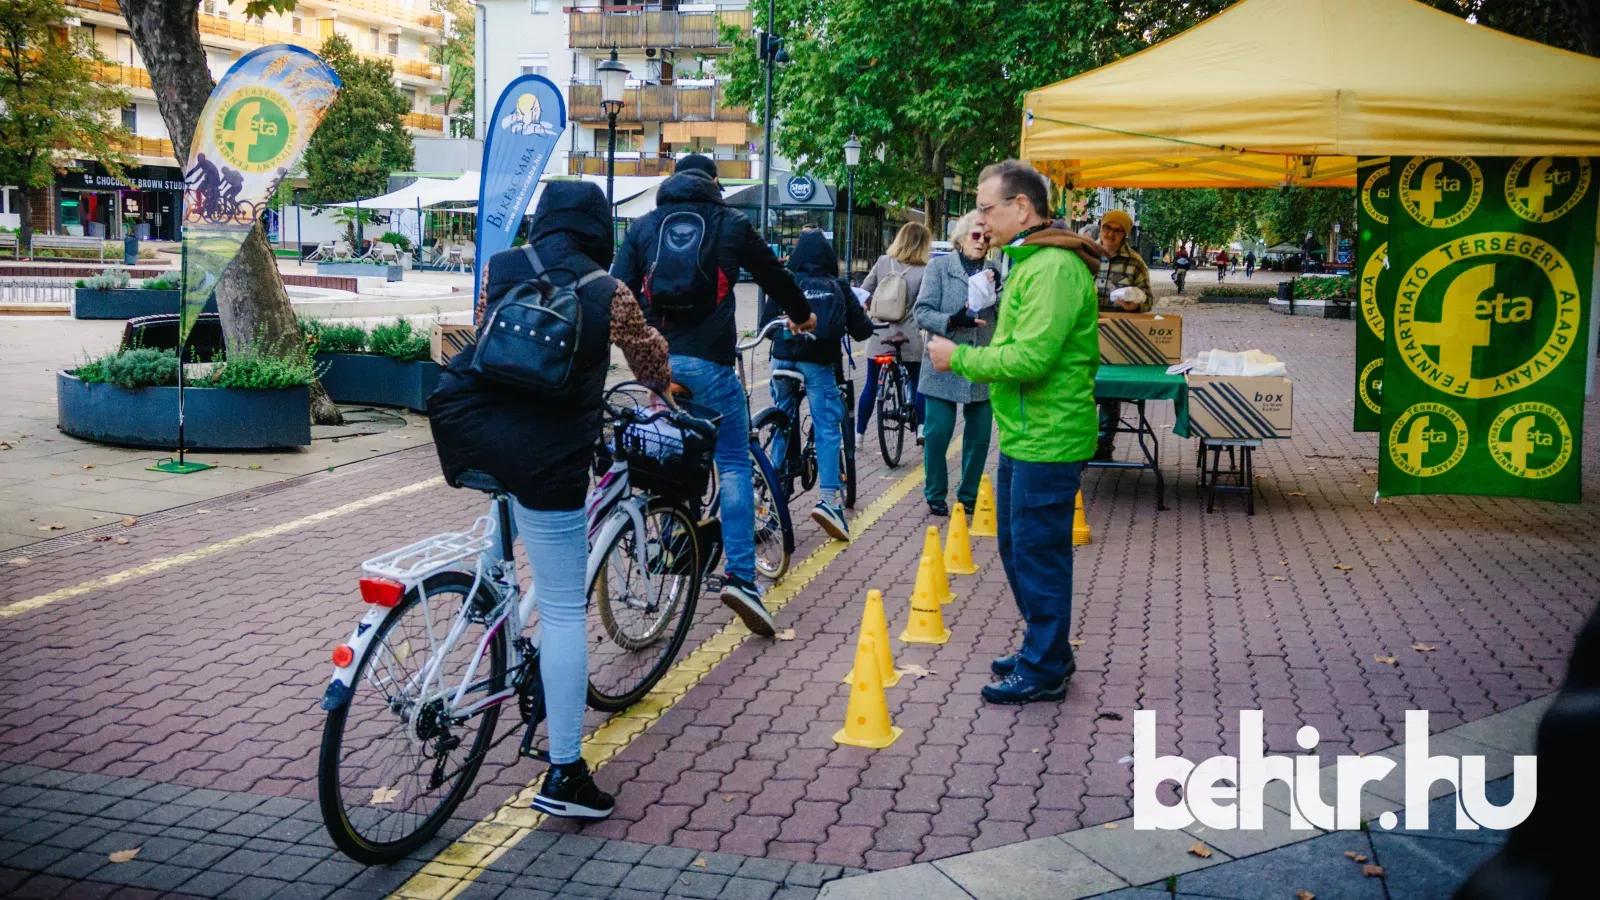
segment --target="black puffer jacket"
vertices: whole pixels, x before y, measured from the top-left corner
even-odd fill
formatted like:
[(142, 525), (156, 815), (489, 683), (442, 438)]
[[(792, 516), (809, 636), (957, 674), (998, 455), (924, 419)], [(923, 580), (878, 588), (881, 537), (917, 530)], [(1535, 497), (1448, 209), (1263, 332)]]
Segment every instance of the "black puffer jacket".
[[(873, 324), (860, 303), (855, 297), (847, 280), (839, 276), (839, 261), (828, 238), (820, 230), (801, 234), (786, 266), (794, 275), (797, 284), (809, 279), (825, 279), (837, 290), (833, 301), (843, 305), (846, 333), (855, 340), (866, 340), (874, 334)], [(778, 339), (773, 342), (772, 356), (776, 359), (838, 365), (842, 357), (842, 346), (838, 340), (815, 339), (796, 337)], [(761, 312), (760, 321), (763, 326), (782, 313), (770, 296)]]
[(702, 171), (684, 171), (669, 177), (657, 191), (657, 208), (634, 222), (618, 251), (610, 272), (644, 302), (642, 283), (656, 252), (662, 220), (671, 213), (687, 210), (701, 215), (710, 230), (718, 230), (717, 263), (726, 292), (713, 314), (701, 320), (665, 318), (646, 309), (647, 320), (666, 336), (671, 352), (732, 366), (736, 360), (735, 289), (741, 267), (751, 273), (757, 284), (795, 321), (805, 321), (811, 312), (797, 286), (745, 216), (725, 205), (718, 184)]
[[(602, 425), (601, 395), (609, 364), (611, 305), (618, 284), (611, 278), (599, 278), (580, 290), (582, 329), (569, 392), (562, 398), (536, 394), (489, 380), (470, 371), (471, 353), (459, 353), (441, 373), (440, 384), (428, 401), (430, 423), (446, 479), (453, 485), (461, 472), (477, 468), (493, 475), (530, 509), (569, 510), (583, 507), (589, 470)], [(565, 283), (607, 266), (612, 258), (611, 219), (603, 192), (585, 182), (551, 182), (545, 188), (531, 225), (530, 242), (557, 282)], [(516, 285), (535, 276), (533, 269), (521, 247), (496, 253), (489, 261), (484, 288), (489, 311)]]

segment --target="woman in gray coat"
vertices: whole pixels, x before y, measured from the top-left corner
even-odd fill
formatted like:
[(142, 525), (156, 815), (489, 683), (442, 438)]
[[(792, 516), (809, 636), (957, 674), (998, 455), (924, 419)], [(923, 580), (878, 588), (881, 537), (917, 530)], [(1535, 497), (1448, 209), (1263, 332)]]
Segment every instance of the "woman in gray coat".
[[(964, 422), (961, 470), (957, 498), (969, 512), (973, 509), (990, 444), (993, 419), (986, 385), (976, 384), (956, 374), (937, 372), (925, 354), (918, 386), (925, 397), (924, 493), (931, 514), (947, 516), (948, 478), (946, 456), (954, 431), (957, 406), (961, 405)], [(914, 309), (917, 324), (929, 333), (943, 336), (959, 344), (987, 346), (995, 331), (993, 316), (999, 305), (974, 315), (967, 309), (969, 276), (985, 270), (992, 272), (997, 297), (1001, 288), (998, 269), (986, 259), (990, 244), (985, 230), (977, 225), (978, 215), (974, 210), (961, 218), (951, 232), (956, 251), (933, 260), (927, 267)]]

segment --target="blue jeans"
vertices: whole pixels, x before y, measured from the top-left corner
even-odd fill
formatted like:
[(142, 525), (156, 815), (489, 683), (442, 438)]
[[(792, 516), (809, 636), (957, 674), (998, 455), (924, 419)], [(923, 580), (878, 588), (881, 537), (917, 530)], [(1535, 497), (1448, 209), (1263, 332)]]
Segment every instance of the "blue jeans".
[[(842, 440), (843, 403), (832, 365), (774, 359), (772, 366), (774, 372), (786, 370), (799, 372), (803, 376), (815, 434), (819, 484), (822, 502), (838, 507), (843, 486), (840, 468), (840, 452)], [(793, 420), (798, 414), (798, 394), (791, 378), (771, 377), (770, 388), (774, 404)], [(772, 444), (773, 464), (779, 466), (787, 451), (787, 433), (780, 433)]]
[(755, 585), (755, 517), (748, 412), (745, 395), (733, 368), (694, 357), (672, 354), (670, 361), (674, 381), (693, 392), (693, 402), (709, 408), (721, 416), (715, 452), (715, 462), (720, 481), (720, 508), (727, 575), (749, 585)]
[(1003, 566), (1026, 628), (1016, 672), (1031, 681), (1055, 685), (1065, 676), (1072, 653), (1069, 641), (1072, 606), (1072, 525), (1076, 495), (1081, 483), (1083, 462), (1038, 463), (1015, 460), (1002, 453), (999, 460), (996, 483), (998, 545)]
[(581, 744), (588, 678), (585, 579), (588, 550), (585, 510), (530, 510), (513, 500), (512, 510), (515, 527), (523, 542), (534, 577), (530, 592), (536, 599), (541, 630), (540, 671), (544, 687), (551, 761), (559, 765), (575, 762), (581, 757)]

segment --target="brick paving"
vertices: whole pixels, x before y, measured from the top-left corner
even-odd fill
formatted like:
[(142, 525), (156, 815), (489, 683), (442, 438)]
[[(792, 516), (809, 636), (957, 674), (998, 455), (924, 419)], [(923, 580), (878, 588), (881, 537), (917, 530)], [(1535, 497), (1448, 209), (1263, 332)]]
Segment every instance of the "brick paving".
[[(888, 691), (891, 713), (906, 735), (881, 752), (835, 746), (862, 595), (872, 586), (885, 590), (892, 634), (899, 632), (927, 517), (914, 491), (801, 591), (778, 617), (796, 641), (746, 641), (600, 772), (601, 783), (620, 792), (616, 816), (588, 827), (548, 822), (545, 832), (798, 864), (884, 869), (1073, 830), (1129, 815), (1132, 710), (1158, 711), (1161, 751), (1198, 759), (1235, 750), (1238, 708), (1265, 710), (1268, 750), (1294, 752), (1293, 733), (1303, 723), (1319, 728), (1324, 756), (1386, 747), (1399, 739), (1405, 709), (1429, 708), (1437, 731), (1546, 695), (1558, 685), (1573, 636), (1595, 601), (1594, 509), (1496, 498), (1428, 497), (1373, 504), (1376, 436), (1350, 434), (1353, 323), (1281, 317), (1255, 307), (1186, 310), (1186, 350), (1260, 348), (1286, 359), (1296, 383), (1295, 437), (1261, 451), (1258, 515), (1247, 518), (1237, 497), (1209, 517), (1195, 498), (1194, 444), (1168, 438), (1161, 449), (1174, 509), (1154, 513), (1149, 474), (1097, 469), (1084, 482), (1094, 543), (1076, 551), (1074, 635), (1084, 642), (1068, 700), (1018, 709), (982, 705), (989, 658), (1010, 651), (1019, 628), (991, 540), (975, 543), (980, 575), (953, 579), (960, 598), (944, 610), (955, 637), (945, 646), (896, 645), (897, 662), (931, 670)], [(312, 799), (328, 650), (344, 637), (357, 610), (351, 585), (362, 559), (475, 516), (483, 498), (437, 486), (183, 566), (55, 602), (0, 623), (0, 762), (300, 801)], [(125, 532), (131, 543), (91, 542), (40, 556), (0, 577), (0, 606), (436, 476), (429, 447), (307, 478), (302, 485)], [(510, 742), (489, 761), (459, 816), (478, 819), (537, 775), (537, 766), (513, 764)], [(862, 508), (908, 470), (886, 471), (869, 443), (862, 451)], [(701, 641), (729, 620), (719, 603), (703, 597), (691, 641)], [(1594, 406), (1590, 405), (1585, 486), (1596, 486)], [(801, 516), (799, 559), (820, 543), (815, 527)], [(1153, 414), (1164, 437), (1169, 411)]]

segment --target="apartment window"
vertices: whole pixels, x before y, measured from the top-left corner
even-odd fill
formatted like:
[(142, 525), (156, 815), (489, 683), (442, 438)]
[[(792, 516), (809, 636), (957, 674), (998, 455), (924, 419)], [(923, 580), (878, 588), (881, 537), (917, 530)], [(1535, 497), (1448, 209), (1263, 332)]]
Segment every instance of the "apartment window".
[(400, 45), (399, 40), (400, 36), (398, 32), (388, 35), (388, 53), (391, 55), (399, 55), (400, 51)]
[(376, 28), (369, 28), (368, 36), (369, 40), (369, 49), (374, 52), (378, 51), (380, 47), (380, 31)]
[(298, 16), (293, 16), (291, 19), (291, 29), (293, 34), (303, 34), (303, 25), (302, 18)]
[(121, 118), (123, 127), (131, 133), (137, 134), (137, 110), (136, 106), (131, 104), (121, 109)]
[(408, 111), (415, 111), (417, 107), (417, 90), (409, 88), (405, 88), (401, 91), (406, 98)]
[(202, 7), (203, 12), (208, 15), (216, 15), (216, 4), (215, 0), (203, 0)]
[(530, 12), (533, 14), (548, 14), (551, 10), (551, 4), (550, 0), (530, 0)]
[(519, 56), (521, 73), (525, 75), (533, 74), (549, 77), (549, 54), (524, 54)]

